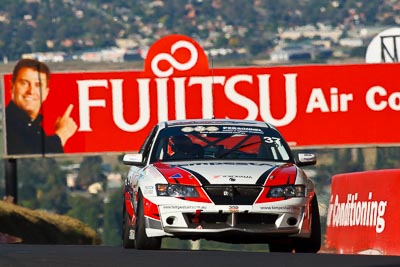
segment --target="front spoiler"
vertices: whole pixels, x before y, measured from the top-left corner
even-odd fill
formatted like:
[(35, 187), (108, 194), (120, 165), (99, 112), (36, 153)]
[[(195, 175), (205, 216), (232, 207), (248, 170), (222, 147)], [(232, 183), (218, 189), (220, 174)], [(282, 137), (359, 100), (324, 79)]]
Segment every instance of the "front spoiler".
[[(174, 199), (177, 203), (159, 203), (160, 198), (155, 198), (153, 203), (157, 203), (158, 213), (156, 217), (148, 216), (145, 212), (146, 224), (146, 233), (148, 237), (186, 237), (190, 238), (192, 236), (197, 238), (212, 237), (228, 234), (238, 234), (242, 236), (268, 236), (309, 237), (311, 232), (311, 217), (308, 198), (300, 198), (284, 200), (278, 203), (265, 203), (253, 205), (215, 205), (207, 203), (195, 203)], [(167, 197), (160, 200), (170, 200)]]
[[(218, 236), (235, 235), (242, 237), (259, 237), (264, 240), (268, 237), (280, 237), (284, 236), (291, 237), (310, 237), (310, 229), (303, 227), (304, 217), (304, 211), (297, 214), (247, 214), (241, 213), (219, 214), (201, 214), (206, 215), (204, 219), (199, 218), (197, 219), (195, 215), (186, 213), (171, 213), (166, 216), (162, 216), (160, 221), (147, 218), (146, 223), (147, 228), (146, 232), (148, 236), (174, 236), (179, 238), (194, 239), (204, 238), (216, 240)], [(257, 220), (251, 218), (255, 216)], [(289, 226), (288, 222), (293, 224)], [(304, 224), (309, 226), (309, 223)]]

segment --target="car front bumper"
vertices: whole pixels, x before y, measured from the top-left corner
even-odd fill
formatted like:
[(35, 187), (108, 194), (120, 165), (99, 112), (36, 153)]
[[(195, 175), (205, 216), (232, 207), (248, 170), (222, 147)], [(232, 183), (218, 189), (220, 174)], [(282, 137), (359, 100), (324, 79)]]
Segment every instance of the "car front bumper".
[(272, 236), (308, 237), (310, 234), (309, 224), (310, 217), (308, 206), (308, 198), (280, 201), (279, 205), (275, 204), (260, 204), (245, 206), (231, 206), (196, 203), (188, 205), (188, 203), (176, 204), (168, 204), (158, 205), (160, 220), (155, 220), (147, 217), (146, 224), (147, 227), (146, 232), (148, 236), (174, 236), (184, 238), (209, 238), (215, 236), (234, 233), (241, 236), (245, 235), (252, 236), (256, 235), (265, 236)]

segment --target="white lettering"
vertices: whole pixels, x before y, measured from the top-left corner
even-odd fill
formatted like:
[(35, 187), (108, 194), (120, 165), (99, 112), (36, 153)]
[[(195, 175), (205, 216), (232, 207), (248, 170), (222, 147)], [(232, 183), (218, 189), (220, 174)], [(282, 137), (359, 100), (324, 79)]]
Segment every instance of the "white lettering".
[(186, 119), (186, 107), (185, 88), (185, 84), (186, 78), (173, 78), (173, 79), (175, 86), (175, 113), (176, 119), (180, 120), (181, 119)]
[(263, 75), (257, 75), (259, 80), (260, 100), (260, 112), (261, 118), (265, 121), (269, 122), (277, 127), (284, 126), (289, 124), (293, 121), (296, 116), (297, 112), (297, 105), (296, 84), (296, 80), (297, 74), (284, 74), (286, 83), (285, 90), (286, 88), (286, 113), (284, 117), (280, 120), (274, 119), (271, 113), (271, 106), (269, 94), (269, 81), (270, 75), (265, 74)]
[(213, 100), (213, 84), (219, 84), (223, 85), (225, 81), (225, 77), (221, 76), (215, 76), (213, 77), (209, 76), (207, 77), (191, 77), (189, 80), (189, 86), (195, 85), (196, 84), (200, 84), (202, 89), (202, 114), (203, 118), (213, 118), (214, 113)]
[(334, 87), (330, 89), (331, 98), (330, 96), (331, 102), (331, 106), (330, 111), (332, 112), (336, 112), (341, 111), (339, 112), (344, 112), (348, 111), (348, 108), (349, 102), (353, 100), (353, 94), (342, 94), (344, 93), (338, 94), (338, 88), (334, 88)]
[(306, 113), (312, 113), (315, 109), (319, 109), (323, 112), (344, 112), (348, 111), (349, 107), (349, 102), (353, 100), (353, 94), (338, 94), (338, 88), (332, 87), (330, 90), (330, 107), (328, 104), (321, 88), (314, 88), (311, 93), (308, 104), (307, 103)]
[(139, 86), (139, 118), (137, 122), (132, 124), (128, 124), (123, 117), (123, 107), (124, 107), (122, 99), (122, 81), (116, 80), (113, 82), (112, 80), (113, 90), (113, 116), (115, 124), (121, 129), (128, 132), (133, 132), (138, 131), (142, 129), (149, 123), (150, 117), (150, 106), (149, 87), (149, 83), (150, 79), (137, 79)]
[[(169, 108), (168, 93), (170, 89), (174, 89), (175, 119), (186, 119), (187, 109), (192, 107), (186, 104), (186, 90), (190, 90), (191, 86), (200, 85), (202, 113), (203, 118), (213, 118), (215, 107), (213, 103), (214, 97), (214, 85), (218, 85), (222, 86), (227, 99), (231, 102), (247, 110), (247, 116), (243, 119), (256, 120), (259, 114), (264, 121), (267, 121), (278, 127), (288, 125), (295, 119), (297, 112), (296, 78), (297, 74), (285, 74), (286, 112), (282, 119), (277, 119), (272, 116), (270, 97), (270, 88), (269, 81), (270, 75), (266, 74), (260, 74), (256, 76), (258, 80), (259, 99), (259, 103), (237, 91), (241, 82), (240, 87), (247, 86), (251, 89), (256, 89), (254, 82), (255, 76), (247, 75), (237, 75), (227, 78), (223, 76), (190, 77), (154, 78), (155, 90), (150, 91), (150, 83), (153, 81), (149, 78), (139, 78), (136, 80), (138, 85), (138, 100), (124, 102), (123, 91), (123, 80), (119, 79), (103, 80), (85, 80), (77, 81), (78, 85), (79, 95), (80, 126), (79, 131), (92, 131), (90, 123), (90, 109), (96, 107), (106, 107), (106, 99), (90, 99), (90, 90), (108, 89), (110, 81), (111, 86), (112, 102), (112, 112), (114, 123), (122, 130), (129, 132), (134, 132), (139, 131), (148, 125), (150, 118), (150, 93), (156, 93), (157, 97), (157, 116), (158, 122), (174, 118), (169, 118)], [(124, 110), (128, 105), (130, 106), (134, 105), (138, 110), (139, 116), (136, 122), (127, 122), (125, 118), (126, 114)], [(173, 88), (167, 88), (173, 81)], [(228, 113), (225, 118), (230, 118)], [(230, 107), (222, 107), (226, 109)]]
[(387, 95), (387, 93), (385, 89), (383, 87), (379, 86), (374, 86), (367, 91), (366, 98), (366, 103), (369, 108), (375, 111), (381, 111), (385, 109), (387, 105), (387, 103), (386, 101), (382, 101), (379, 103), (378, 104), (375, 100), (376, 95), (382, 96), (382, 97)]
[(247, 109), (248, 114), (246, 118), (245, 119), (255, 120), (257, 117), (258, 112), (258, 108), (256, 104), (251, 100), (237, 93), (235, 87), (238, 82), (247, 82), (251, 84), (252, 84), (253, 80), (252, 81), (252, 76), (248, 75), (237, 75), (228, 79), (225, 85), (225, 91), (227, 98), (233, 102), (234, 103)]
[[(394, 92), (387, 97), (389, 98), (385, 98), (388, 94), (385, 88), (378, 86), (374, 86), (369, 89), (366, 95), (366, 102), (369, 108), (370, 107), (372, 110), (377, 111), (381, 111), (388, 107), (389, 105), (389, 108), (396, 111), (400, 111), (400, 92)], [(379, 101), (377, 101), (376, 97), (377, 95), (383, 98)]]
[(398, 111), (400, 110), (400, 92), (395, 92), (391, 94), (388, 100), (389, 105), (393, 110)]
[(320, 109), (322, 113), (323, 112), (329, 112), (329, 110), (328, 105), (326, 101), (323, 93), (321, 88), (314, 88), (311, 93), (311, 95), (308, 104), (307, 103), (306, 113), (311, 113), (316, 109)]
[(372, 200), (373, 195), (370, 191), (368, 195), (368, 200), (364, 201), (358, 201), (358, 193), (352, 194), (347, 194), (347, 202), (339, 202), (339, 195), (331, 196), (331, 199), (328, 212), (327, 225), (333, 227), (349, 227), (358, 226), (375, 227), (375, 232), (379, 234), (383, 232), (385, 228), (385, 221), (384, 216), (387, 205), (387, 201), (382, 201)]
[(79, 103), (79, 112), (80, 110), (79, 117), (80, 126), (78, 131), (92, 131), (90, 124), (90, 107), (105, 107), (107, 102), (103, 99), (91, 100), (89, 98), (89, 89), (95, 87), (102, 87), (107, 88), (108, 84), (108, 80), (80, 80), (82, 81), (77, 81), (78, 85)]
[(158, 115), (158, 119), (159, 121), (163, 121), (168, 120), (168, 101), (167, 86), (168, 78), (157, 78), (155, 79), (157, 86), (157, 95)]

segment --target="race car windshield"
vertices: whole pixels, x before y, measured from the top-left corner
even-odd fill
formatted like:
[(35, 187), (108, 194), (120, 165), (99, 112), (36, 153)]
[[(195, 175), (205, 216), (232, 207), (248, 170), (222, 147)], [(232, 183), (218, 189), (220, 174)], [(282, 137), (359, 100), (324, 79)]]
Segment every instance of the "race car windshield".
[(174, 127), (167, 128), (161, 131), (158, 137), (153, 150), (152, 161), (168, 161), (191, 160), (218, 160), (222, 159), (227, 160), (246, 160), (267, 161), (292, 162), (292, 157), (288, 146), (280, 134), (275, 130), (271, 128), (230, 126), (228, 125), (200, 125), (195, 127), (190, 126)]

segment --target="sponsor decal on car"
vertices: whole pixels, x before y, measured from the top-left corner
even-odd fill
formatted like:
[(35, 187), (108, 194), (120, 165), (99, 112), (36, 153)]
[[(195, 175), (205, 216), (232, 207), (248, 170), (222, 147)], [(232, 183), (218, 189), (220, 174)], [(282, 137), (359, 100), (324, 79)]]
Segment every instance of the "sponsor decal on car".
[(195, 162), (191, 163), (185, 163), (178, 165), (182, 167), (189, 166), (196, 166), (203, 165), (208, 166), (208, 165), (212, 166), (219, 165), (223, 166), (226, 165), (239, 165), (244, 166), (248, 165), (257, 166), (270, 166), (273, 164), (269, 163), (265, 163), (259, 162), (261, 163), (253, 162)]
[(161, 205), (159, 206), (160, 210), (206, 210), (207, 208), (206, 206), (196, 205)]
[(177, 179), (183, 178), (183, 176), (179, 173), (177, 173), (172, 175), (168, 178)]
[(215, 179), (223, 178), (228, 179), (234, 179), (232, 180), (241, 179), (253, 179), (254, 177), (250, 175), (216, 175), (212, 177)]
[(261, 134), (264, 132), (259, 128), (244, 127), (228, 126), (223, 126), (222, 129), (223, 132), (236, 133), (257, 133)]
[(265, 210), (271, 212), (271, 211), (280, 212), (288, 212), (295, 213), (301, 211), (302, 208), (301, 207), (297, 207), (284, 205), (283, 206), (277, 205), (273, 205), (275, 206), (262, 206), (261, 205), (260, 210)]
[(239, 212), (239, 206), (229, 206), (229, 211), (233, 213)]
[(150, 186), (146, 185), (147, 186), (144, 186), (143, 190), (143, 194), (153, 194), (154, 192), (154, 186)]

